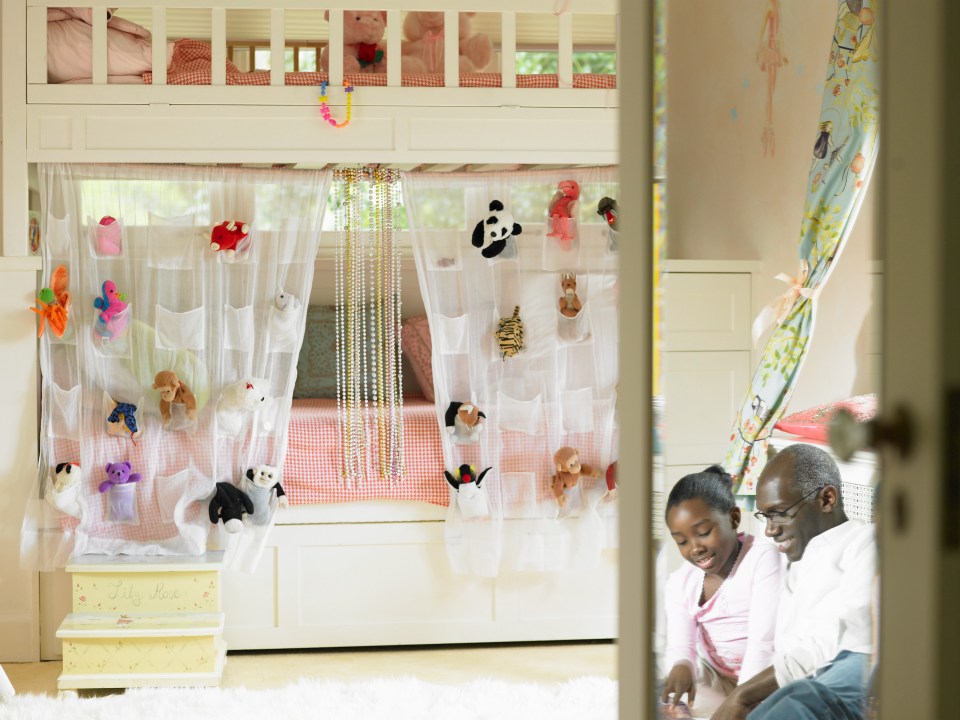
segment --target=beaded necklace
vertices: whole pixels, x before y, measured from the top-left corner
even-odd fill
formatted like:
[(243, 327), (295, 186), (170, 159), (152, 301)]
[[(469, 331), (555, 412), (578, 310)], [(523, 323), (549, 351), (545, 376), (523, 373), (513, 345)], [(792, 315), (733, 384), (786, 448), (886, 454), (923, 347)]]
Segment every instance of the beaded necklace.
[[(393, 485), (401, 480), (404, 474), (403, 451), (402, 378), (400, 331), (402, 315), (399, 248), (393, 235), (393, 214), (397, 199), (398, 174), (389, 169), (346, 169), (336, 171), (338, 237), (335, 270), (338, 420), (341, 430), (343, 457), (341, 469), (345, 486), (352, 487), (365, 477), (378, 475)], [(372, 447), (374, 440), (378, 448), (376, 458)]]
[(327, 104), (328, 100), (327, 89), (328, 82), (325, 80), (321, 82), (319, 98), (322, 118), (335, 128), (344, 128), (350, 123), (352, 112), (352, 94), (355, 88), (349, 83), (344, 84), (344, 91), (347, 95), (346, 106), (346, 117), (344, 121), (339, 123), (331, 116), (331, 111)]

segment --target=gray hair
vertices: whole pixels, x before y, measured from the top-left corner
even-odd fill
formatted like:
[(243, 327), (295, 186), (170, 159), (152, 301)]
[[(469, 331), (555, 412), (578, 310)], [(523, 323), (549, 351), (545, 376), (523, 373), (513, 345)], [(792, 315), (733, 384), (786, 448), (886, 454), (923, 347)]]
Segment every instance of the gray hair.
[(798, 443), (787, 447), (778, 452), (768, 466), (775, 466), (788, 461), (792, 461), (792, 470), (791, 483), (801, 496), (807, 495), (827, 486), (833, 486), (837, 491), (837, 508), (843, 511), (842, 488), (842, 480), (839, 469), (831, 455), (819, 448), (812, 445)]

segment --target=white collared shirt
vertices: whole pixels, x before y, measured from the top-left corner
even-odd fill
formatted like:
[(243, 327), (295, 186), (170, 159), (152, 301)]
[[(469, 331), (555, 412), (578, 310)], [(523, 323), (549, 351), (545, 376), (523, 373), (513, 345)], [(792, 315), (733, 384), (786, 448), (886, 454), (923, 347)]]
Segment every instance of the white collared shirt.
[(784, 569), (775, 640), (774, 667), (778, 684), (782, 687), (791, 682), (806, 677), (828, 664), (843, 650), (871, 654), (873, 650), (873, 618), (872, 609), (876, 568), (875, 526), (856, 520), (849, 520), (818, 535), (809, 541), (801, 560), (791, 563)]

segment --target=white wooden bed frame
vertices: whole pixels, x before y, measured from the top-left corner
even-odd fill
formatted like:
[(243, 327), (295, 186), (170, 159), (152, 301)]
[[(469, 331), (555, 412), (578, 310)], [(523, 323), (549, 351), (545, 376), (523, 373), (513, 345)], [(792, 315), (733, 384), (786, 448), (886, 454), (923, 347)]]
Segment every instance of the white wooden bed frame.
[[(152, 7), (155, 68), (152, 85), (107, 84), (105, 18), (94, 25), (93, 82), (83, 85), (46, 84), (46, 10), (64, 0), (3, 0), (2, 9), (3, 194), (3, 256), (27, 256), (28, 173), (31, 162), (153, 163), (293, 163), (310, 167), (341, 163), (382, 163), (405, 167), (429, 163), (615, 165), (618, 91), (572, 88), (572, 17), (579, 13), (616, 15), (618, 0), (570, 0), (558, 18), (559, 89), (517, 89), (514, 65), (518, 13), (554, 14), (554, 0), (329, 0), (207, 0), (201, 5), (211, 10), (212, 86), (166, 86), (165, 50), (167, 9), (186, 6), (181, 0), (80, 0), (70, 5)], [(444, 546), (444, 509), (419, 503), (379, 502), (294, 507), (282, 511), (255, 576), (225, 572), (226, 641), (231, 649), (288, 648), (615, 638), (617, 631), (617, 551), (606, 550), (600, 568), (544, 574), (502, 572), (497, 579), (464, 578), (450, 573)], [(388, 11), (387, 87), (358, 87), (354, 95), (354, 119), (347, 130), (334, 131), (320, 122), (316, 87), (283, 86), (284, 9), (330, 9), (331, 87), (343, 84), (341, 9), (366, 9), (371, 5)], [(457, 11), (498, 12), (502, 18), (502, 88), (459, 88), (455, 43), (446, 43), (445, 88), (401, 88), (398, 48), (402, 10), (443, 10), (455, 28)], [(226, 86), (224, 70), (227, 8), (260, 9), (270, 6), (271, 86)], [(41, 625), (55, 628), (70, 607), (67, 576), (60, 573), (41, 578)], [(55, 639), (42, 635), (41, 652), (46, 659), (60, 654)]]

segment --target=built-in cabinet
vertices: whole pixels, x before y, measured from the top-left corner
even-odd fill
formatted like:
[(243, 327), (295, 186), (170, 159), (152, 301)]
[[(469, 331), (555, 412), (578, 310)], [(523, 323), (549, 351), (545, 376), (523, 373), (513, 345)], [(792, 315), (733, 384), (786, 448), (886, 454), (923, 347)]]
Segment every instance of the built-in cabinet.
[[(721, 261), (667, 260), (664, 282), (664, 326), (662, 368), (663, 419), (661, 439), (662, 471), (655, 479), (655, 485), (661, 493), (655, 506), (660, 514), (654, 518), (655, 528), (663, 529), (662, 509), (664, 500), (672, 487), (683, 476), (722, 461), (728, 448), (730, 428), (749, 385), (753, 366), (751, 327), (753, 316), (755, 277), (762, 268), (760, 261)], [(674, 543), (664, 544), (667, 569), (679, 567), (681, 560)]]

